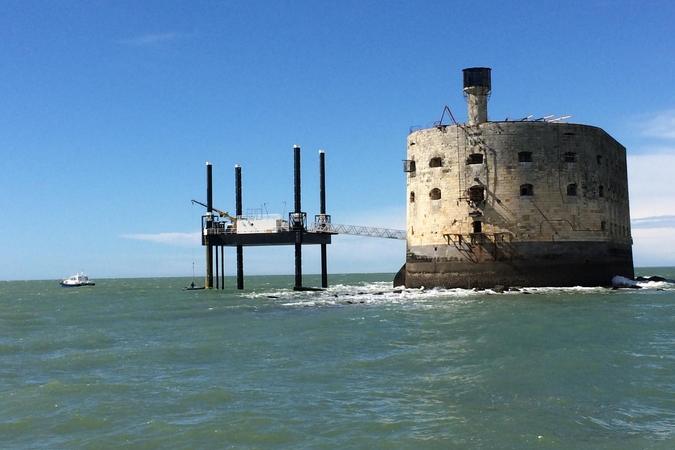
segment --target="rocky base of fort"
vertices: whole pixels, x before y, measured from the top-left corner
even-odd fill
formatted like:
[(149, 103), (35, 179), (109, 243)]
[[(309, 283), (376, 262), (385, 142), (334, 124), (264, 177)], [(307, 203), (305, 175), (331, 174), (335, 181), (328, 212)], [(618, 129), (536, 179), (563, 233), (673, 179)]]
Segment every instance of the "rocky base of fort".
[(509, 254), (500, 255), (493, 252), (476, 252), (468, 255), (449, 246), (441, 249), (437, 246), (422, 246), (409, 249), (406, 263), (395, 277), (394, 286), (404, 285), (409, 288), (426, 287), (463, 288), (491, 288), (497, 286), (539, 287), (546, 286), (555, 287), (578, 286), (611, 286), (612, 278), (617, 275), (633, 279), (634, 273), (631, 247), (606, 242), (523, 242), (510, 244)]

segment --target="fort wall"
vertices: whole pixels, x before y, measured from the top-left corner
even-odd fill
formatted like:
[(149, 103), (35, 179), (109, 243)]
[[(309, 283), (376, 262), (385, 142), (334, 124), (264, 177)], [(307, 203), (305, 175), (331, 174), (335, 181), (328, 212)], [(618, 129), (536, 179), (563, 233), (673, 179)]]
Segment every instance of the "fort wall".
[(608, 285), (613, 275), (633, 276), (625, 148), (601, 129), (585, 125), (540, 121), (503, 121), (463, 125), (439, 126), (410, 133), (407, 144), (407, 251), (405, 281), (406, 286), (435, 285), (454, 287), (509, 285)]

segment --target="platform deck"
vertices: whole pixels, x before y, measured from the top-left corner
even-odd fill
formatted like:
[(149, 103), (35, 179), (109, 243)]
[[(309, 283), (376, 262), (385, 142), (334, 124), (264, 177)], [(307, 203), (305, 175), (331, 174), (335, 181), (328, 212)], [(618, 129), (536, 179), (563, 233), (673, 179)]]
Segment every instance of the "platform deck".
[[(224, 246), (229, 247), (240, 246), (259, 246), (282, 245), (292, 245), (296, 244), (296, 231), (283, 231), (271, 233), (229, 233), (213, 234), (205, 236), (202, 245)], [(309, 245), (330, 244), (332, 234), (323, 232), (302, 232), (302, 239), (300, 243), (304, 245)]]

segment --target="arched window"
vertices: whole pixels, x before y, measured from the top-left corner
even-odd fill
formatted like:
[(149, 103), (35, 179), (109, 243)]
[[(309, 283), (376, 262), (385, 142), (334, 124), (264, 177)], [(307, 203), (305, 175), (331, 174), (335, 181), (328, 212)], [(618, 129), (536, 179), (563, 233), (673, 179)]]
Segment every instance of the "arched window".
[(520, 196), (533, 196), (533, 185), (531, 184), (522, 184), (520, 187)]
[(415, 194), (414, 192), (410, 192), (409, 198), (409, 202), (412, 203), (416, 202), (415, 201)]
[(521, 162), (532, 162), (532, 152), (524, 151), (522, 151), (518, 153), (518, 161)]
[(485, 187), (476, 185), (469, 188), (468, 193), (469, 200), (472, 202), (477, 203), (481, 202), (485, 200), (484, 188)]
[(472, 155), (471, 153), (467, 159), (467, 163), (468, 165), (477, 164), (482, 164), (483, 162), (483, 154), (481, 153), (473, 153)]
[(435, 158), (431, 158), (429, 162), (429, 167), (433, 167), (431, 168), (438, 167), (442, 167), (442, 161), (441, 157), (433, 157)]
[(570, 196), (576, 196), (577, 194), (577, 185), (576, 183), (572, 183), (567, 185), (567, 195)]
[(437, 200), (441, 199), (441, 190), (437, 188), (435, 188), (430, 191), (429, 196), (431, 200)]
[(603, 185), (599, 185), (598, 190), (598, 196), (600, 197), (604, 197), (604, 187)]
[(576, 156), (577, 156), (575, 152), (568, 152), (564, 153), (564, 162), (571, 163), (576, 162)]

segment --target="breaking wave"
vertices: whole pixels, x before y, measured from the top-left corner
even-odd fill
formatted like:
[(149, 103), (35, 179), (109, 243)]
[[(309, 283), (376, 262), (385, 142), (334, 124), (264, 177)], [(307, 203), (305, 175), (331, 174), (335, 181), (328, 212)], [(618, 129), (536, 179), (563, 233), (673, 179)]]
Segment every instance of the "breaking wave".
[[(456, 303), (480, 300), (495, 296), (516, 296), (532, 294), (539, 295), (611, 295), (625, 290), (615, 290), (603, 287), (542, 287), (512, 288), (503, 292), (490, 289), (478, 290), (474, 289), (416, 288), (392, 287), (390, 282), (366, 282), (358, 284), (337, 284), (321, 291), (295, 291), (289, 288), (264, 290), (242, 294), (243, 298), (258, 299), (270, 299), (284, 306), (300, 306), (304, 307), (321, 306), (334, 306), (360, 304), (366, 305), (389, 304), (396, 304), (420, 307), (426, 306), (430, 307), (438, 305), (438, 300), (444, 300)], [(675, 290), (675, 284), (666, 282), (639, 282), (640, 290)]]

